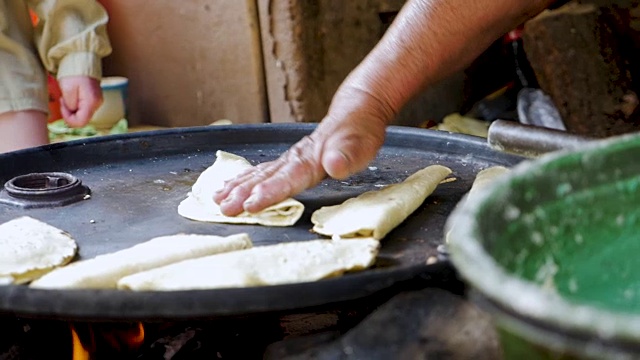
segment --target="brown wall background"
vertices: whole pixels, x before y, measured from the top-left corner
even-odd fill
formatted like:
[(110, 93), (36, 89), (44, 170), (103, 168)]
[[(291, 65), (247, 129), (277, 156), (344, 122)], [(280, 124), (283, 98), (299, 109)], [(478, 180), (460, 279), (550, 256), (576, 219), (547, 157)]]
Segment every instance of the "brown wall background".
[(133, 124), (150, 124), (164, 126), (184, 126), (205, 125), (221, 119), (228, 119), (238, 123), (257, 123), (266, 121), (268, 114), (255, 0), (193, 0), (183, 1), (161, 0), (100, 0), (110, 14), (109, 33), (114, 49), (112, 55), (104, 60), (104, 75), (121, 75), (129, 78), (129, 121)]
[[(361, 61), (380, 39), (386, 29), (406, 1), (400, 0), (258, 0), (266, 79), (271, 122), (309, 122), (320, 121), (328, 109), (332, 96), (348, 73)], [(458, 111), (462, 102), (464, 76), (461, 72), (420, 94), (403, 109), (394, 123), (404, 125), (417, 125), (427, 120), (439, 120), (446, 115)]]
[[(332, 96), (341, 82), (375, 45), (406, 0), (189, 0), (181, 1), (101, 0), (110, 15), (109, 32), (114, 49), (113, 54), (104, 60), (105, 75), (121, 75), (129, 78), (129, 123), (168, 126), (184, 126), (205, 125), (221, 119), (228, 119), (236, 123), (284, 122), (319, 122), (325, 114)], [(459, 109), (462, 99), (464, 76), (458, 74), (420, 95), (403, 110), (395, 123), (405, 125), (416, 125), (428, 120), (437, 120)]]

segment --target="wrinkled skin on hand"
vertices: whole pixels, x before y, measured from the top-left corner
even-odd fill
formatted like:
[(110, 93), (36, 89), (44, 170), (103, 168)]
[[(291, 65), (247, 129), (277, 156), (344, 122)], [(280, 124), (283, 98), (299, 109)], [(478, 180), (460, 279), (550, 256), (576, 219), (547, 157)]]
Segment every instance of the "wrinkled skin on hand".
[(549, 6), (553, 0), (408, 0), (379, 43), (349, 75), (334, 97), (327, 115), (313, 133), (296, 144), (277, 160), (259, 165), (230, 181), (213, 197), (225, 215), (232, 216), (244, 211), (256, 212), (315, 185), (328, 175), (334, 178), (341, 179), (361, 170), (374, 158), (384, 139), (385, 128), (405, 104), (420, 91), (466, 66), (499, 37)]
[(358, 98), (366, 100), (369, 95), (356, 89), (350, 89), (342, 91), (345, 96), (335, 97), (329, 113), (312, 134), (302, 139), (274, 161), (262, 163), (225, 183), (225, 187), (214, 196), (214, 200), (221, 205), (221, 209), (226, 215), (233, 216), (245, 211), (258, 212), (266, 207), (279, 202), (317, 184), (327, 176), (338, 179), (343, 179), (354, 173), (363, 170), (374, 157), (384, 141), (387, 113), (378, 111), (379, 102), (369, 99), (371, 106), (358, 106)]
[(86, 76), (69, 76), (58, 79), (62, 97), (60, 102), (62, 115), (69, 127), (81, 127), (87, 125), (94, 113), (102, 103), (103, 99), (99, 80)]

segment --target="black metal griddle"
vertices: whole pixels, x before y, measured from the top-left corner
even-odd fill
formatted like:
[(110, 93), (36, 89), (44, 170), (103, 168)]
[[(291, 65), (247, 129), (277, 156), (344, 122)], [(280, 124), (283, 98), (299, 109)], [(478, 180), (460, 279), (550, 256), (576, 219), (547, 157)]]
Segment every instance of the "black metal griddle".
[(112, 290), (41, 290), (19, 285), (0, 286), (0, 313), (72, 320), (154, 320), (203, 318), (295, 309), (362, 298), (418, 275), (437, 271), (438, 267), (425, 264), (428, 257), (437, 255), (437, 246), (443, 243), (443, 225), (451, 210), (470, 187), (477, 172), (493, 165), (514, 165), (523, 158), (491, 150), (482, 138), (412, 128), (390, 127), (385, 144), (368, 169), (344, 181), (329, 179), (296, 197), (306, 206), (304, 215), (294, 227), (280, 228), (193, 222), (178, 215), (177, 208), (201, 172), (214, 162), (216, 150), (225, 150), (245, 157), (254, 164), (274, 159), (315, 128), (313, 124), (264, 124), (190, 128), (153, 131), (80, 140), (0, 155), (0, 180), (3, 184), (16, 176), (40, 172), (64, 172), (76, 177), (92, 191), (89, 199), (59, 207), (25, 209), (0, 203), (0, 223), (26, 214), (71, 233), (79, 245), (79, 259), (85, 259), (126, 248), (157, 236), (184, 233), (227, 235), (242, 232), (249, 233), (255, 246), (317, 238), (311, 230), (310, 214), (321, 206), (337, 204), (360, 193), (404, 180), (407, 176), (430, 164), (441, 164), (451, 168), (456, 181), (441, 184), (419, 209), (385, 238), (375, 266), (368, 270), (318, 282), (255, 288), (167, 292), (132, 292)]

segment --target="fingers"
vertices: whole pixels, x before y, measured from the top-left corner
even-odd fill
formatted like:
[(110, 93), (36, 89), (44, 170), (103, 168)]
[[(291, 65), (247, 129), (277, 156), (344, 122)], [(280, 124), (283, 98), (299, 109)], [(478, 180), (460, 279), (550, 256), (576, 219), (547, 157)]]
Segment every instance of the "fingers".
[(318, 184), (322, 179), (326, 177), (326, 173), (323, 169), (321, 164), (314, 159), (293, 155), (290, 150), (284, 158), (284, 163), (274, 172), (272, 176), (265, 178), (264, 181), (256, 185), (251, 193), (251, 195), (243, 204), (244, 209), (249, 212), (257, 212), (271, 205), (282, 201)]
[(62, 94), (62, 99), (61, 103), (68, 113), (75, 113), (78, 108), (79, 98), (79, 94), (80, 90), (78, 87), (76, 82), (72, 82), (61, 80), (60, 85), (61, 90)]
[(245, 211), (258, 212), (269, 206), (293, 196), (308, 188), (317, 185), (327, 174), (333, 178), (342, 179), (362, 170), (373, 160), (384, 141), (387, 120), (389, 116), (382, 114), (377, 107), (363, 105), (353, 108), (354, 96), (343, 96), (344, 100), (337, 101), (331, 106), (336, 109), (322, 121), (311, 135), (304, 138), (276, 160), (259, 165), (225, 184), (224, 188), (214, 195), (214, 199), (221, 207), (222, 212), (226, 215), (233, 216)]
[(86, 106), (82, 103), (80, 103), (76, 110), (72, 110), (64, 105), (61, 106), (61, 112), (64, 118), (66, 123), (71, 127), (82, 127), (88, 124), (91, 119), (95, 109), (89, 105)]
[[(263, 179), (268, 176), (267, 171), (277, 171), (277, 166), (275, 170), (270, 170), (275, 164), (269, 162), (260, 164), (255, 167), (246, 170), (236, 176), (235, 178), (225, 181), (223, 188), (217, 190), (214, 194), (213, 199), (216, 203), (221, 204), (225, 203), (227, 212), (236, 214), (241, 212), (243, 210), (242, 205), (243, 201), (250, 196), (251, 191), (256, 184)], [(242, 199), (242, 202), (236, 203), (231, 203), (231, 199)]]
[(102, 102), (102, 94), (98, 80), (85, 76), (73, 76), (69, 77), (64, 77), (59, 79), (60, 88), (62, 93), (61, 112), (68, 125), (72, 127), (81, 127), (86, 125)]
[(266, 175), (260, 173), (254, 168), (244, 173), (229, 181), (225, 182), (224, 188), (214, 194), (214, 201), (219, 204), (223, 213), (228, 216), (236, 216), (244, 211), (243, 203), (250, 196), (254, 186), (257, 184), (258, 179), (263, 177)]
[(226, 183), (223, 189), (214, 195), (214, 201), (220, 204), (221, 210), (225, 215), (234, 216), (244, 211), (257, 212), (271, 205), (286, 199), (321, 181), (326, 175), (316, 155), (318, 145), (309, 137), (305, 137), (277, 160), (260, 164)]

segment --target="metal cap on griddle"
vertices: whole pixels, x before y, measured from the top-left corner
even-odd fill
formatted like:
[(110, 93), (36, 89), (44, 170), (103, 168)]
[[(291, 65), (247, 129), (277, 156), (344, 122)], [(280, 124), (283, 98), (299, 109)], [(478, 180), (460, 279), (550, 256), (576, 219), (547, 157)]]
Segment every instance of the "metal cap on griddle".
[(33, 208), (49, 208), (67, 205), (85, 199), (90, 193), (90, 189), (82, 184), (81, 180), (70, 174), (61, 172), (45, 172), (43, 173), (34, 173), (17, 176), (8, 181), (4, 184), (4, 188), (0, 193), (0, 203), (26, 209)]

